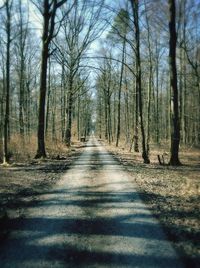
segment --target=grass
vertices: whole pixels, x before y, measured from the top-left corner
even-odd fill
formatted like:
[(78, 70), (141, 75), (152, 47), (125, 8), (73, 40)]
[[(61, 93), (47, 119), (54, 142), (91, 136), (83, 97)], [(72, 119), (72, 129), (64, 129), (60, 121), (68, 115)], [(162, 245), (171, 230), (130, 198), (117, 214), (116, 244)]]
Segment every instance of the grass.
[[(35, 134), (34, 134), (29, 137), (25, 137), (23, 140), (19, 134), (15, 134), (17, 135), (12, 135), (11, 139), (8, 145), (9, 153), (9, 161), (10, 163), (17, 162), (28, 162), (34, 159), (36, 153), (37, 147), (37, 138)], [(58, 139), (53, 140), (49, 137), (47, 137), (45, 141), (46, 150), (48, 159), (49, 158), (55, 158), (59, 156), (59, 158), (65, 157), (73, 148), (74, 146), (78, 146), (79, 143), (72, 140), (72, 148), (67, 148), (63, 142)], [(2, 145), (0, 142), (0, 162), (2, 162)]]

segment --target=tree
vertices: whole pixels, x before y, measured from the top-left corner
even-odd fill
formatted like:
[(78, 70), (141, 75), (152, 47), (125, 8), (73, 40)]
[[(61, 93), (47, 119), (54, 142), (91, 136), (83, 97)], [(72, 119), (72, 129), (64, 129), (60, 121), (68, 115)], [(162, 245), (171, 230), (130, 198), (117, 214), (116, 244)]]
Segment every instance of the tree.
[(8, 140), (10, 135), (9, 134), (9, 127), (10, 107), (10, 48), (12, 39), (11, 38), (11, 18), (12, 0), (6, 0), (4, 4), (5, 5), (6, 15), (5, 25), (6, 33), (6, 78), (5, 85), (6, 91), (5, 89), (6, 96), (5, 107), (4, 124), (3, 143), (3, 162), (5, 165), (8, 161)]
[(44, 136), (45, 132), (45, 108), (46, 102), (47, 80), (47, 74), (48, 58), (50, 55), (50, 45), (52, 41), (56, 34), (54, 33), (55, 23), (56, 12), (58, 8), (62, 6), (67, 0), (60, 0), (62, 1), (55, 0), (49, 1), (51, 0), (43, 0), (43, 6), (42, 10), (43, 20), (42, 46), (41, 59), (40, 82), (40, 90), (39, 107), (38, 128), (38, 132), (37, 136), (38, 140), (38, 145), (37, 152), (35, 158), (37, 158), (46, 157), (46, 153)]
[(147, 142), (146, 140), (147, 146), (147, 155), (149, 155), (150, 145), (149, 146), (150, 138), (150, 134), (151, 116), (151, 99), (152, 95), (153, 79), (153, 56), (150, 38), (151, 36), (150, 30), (149, 19), (147, 13), (147, 6), (146, 1), (144, 1), (145, 7), (145, 15), (147, 30), (147, 39), (149, 59), (149, 70), (148, 87), (148, 95), (147, 120)]
[[(63, 34), (60, 38), (58, 37), (54, 43), (57, 50), (54, 55), (58, 63), (62, 66), (64, 65), (65, 69), (64, 78), (67, 77), (67, 83), (65, 84), (67, 87), (66, 114), (66, 121), (65, 142), (68, 147), (71, 145), (71, 141), (72, 121), (74, 102), (75, 96), (81, 88), (87, 79), (87, 75), (83, 77), (86, 77), (78, 87), (75, 86), (75, 80), (79, 77), (83, 76), (84, 69), (86, 69), (87, 65), (82, 63), (84, 57), (91, 44), (100, 36), (106, 25), (99, 20), (103, 6), (103, 1), (101, 0), (92, 2), (87, 0), (82, 2), (75, 1), (72, 12), (65, 16), (62, 25), (61, 30)], [(80, 66), (84, 64), (84, 68)]]
[(24, 12), (24, 7), (22, 4), (22, 0), (19, 0), (18, 5), (18, 17), (17, 26), (16, 30), (20, 33), (17, 36), (15, 43), (16, 58), (16, 69), (18, 78), (19, 90), (19, 122), (20, 134), (22, 138), (24, 138), (25, 130), (25, 112), (27, 108), (26, 105), (26, 100), (27, 96), (26, 91), (26, 68), (27, 44), (29, 31), (28, 24), (29, 26), (28, 16), (29, 15)]
[(169, 56), (170, 78), (170, 85), (172, 97), (171, 108), (171, 125), (172, 123), (171, 130), (172, 130), (171, 135), (171, 155), (169, 164), (172, 165), (180, 165), (179, 156), (180, 131), (179, 118), (178, 92), (177, 81), (176, 57), (176, 45), (177, 41), (176, 26), (176, 7), (175, 0), (168, 0), (169, 10), (169, 32), (170, 36), (169, 41)]
[(124, 67), (126, 48), (126, 37), (129, 30), (129, 16), (128, 12), (124, 9), (121, 9), (116, 16), (113, 23), (112, 28), (108, 36), (111, 40), (116, 40), (120, 42), (122, 42), (122, 51), (121, 66), (119, 83), (118, 96), (118, 104), (117, 123), (117, 128), (116, 143), (116, 147), (118, 147), (119, 143), (121, 128), (121, 96), (123, 79)]
[(141, 73), (141, 67), (140, 48), (140, 37), (139, 18), (139, 5), (138, 0), (130, 0), (131, 2), (134, 20), (135, 39), (136, 43), (135, 53), (136, 55), (136, 93), (138, 93), (139, 103), (139, 109), (140, 121), (142, 140), (142, 156), (145, 164), (146, 163), (150, 163), (149, 157), (147, 151), (146, 145), (145, 132), (143, 118), (143, 105), (142, 92)]
[[(98, 109), (99, 121), (100, 135), (98, 135), (101, 136), (102, 121), (101, 119), (103, 110), (104, 107), (105, 129), (105, 139), (108, 139), (109, 145), (113, 139), (112, 122), (111, 104), (111, 100), (114, 88), (118, 87), (114, 84), (113, 77), (113, 73), (112, 69), (113, 67), (111, 59), (111, 51), (109, 51), (110, 58), (105, 56), (105, 58), (103, 62), (101, 67), (99, 68), (101, 72), (101, 75), (99, 75), (96, 82), (96, 86), (95, 86), (98, 92)], [(102, 50), (102, 53), (106, 53), (108, 51)]]

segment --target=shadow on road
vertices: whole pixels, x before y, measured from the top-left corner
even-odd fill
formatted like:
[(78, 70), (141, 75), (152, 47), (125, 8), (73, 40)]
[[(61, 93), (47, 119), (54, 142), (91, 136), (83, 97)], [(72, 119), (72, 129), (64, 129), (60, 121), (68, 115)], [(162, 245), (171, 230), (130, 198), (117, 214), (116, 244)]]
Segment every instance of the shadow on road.
[[(117, 162), (113, 160), (109, 154), (105, 152), (98, 152), (98, 145), (90, 145), (89, 150), (84, 153), (84, 157), (80, 158), (72, 167), (72, 173), (82, 174), (81, 181), (83, 185), (76, 185), (76, 181), (72, 186), (68, 185), (36, 193), (32, 193), (24, 192), (23, 196), (20, 200), (19, 207), (23, 209), (27, 209), (28, 213), (24, 217), (18, 218), (6, 219), (0, 223), (1, 230), (6, 230), (10, 235), (7, 240), (0, 244), (0, 267), (30, 267), (31, 263), (35, 267), (152, 267), (161, 267), (165, 268), (174, 267), (183, 267), (173, 250), (169, 249), (169, 245), (153, 217), (151, 212), (145, 208), (136, 190), (130, 190), (129, 181), (125, 177), (122, 181), (115, 179), (111, 176), (108, 182), (102, 181), (100, 177), (96, 177), (97, 173), (105, 170), (110, 174), (117, 177), (118, 173), (121, 169)], [(124, 191), (118, 190), (120, 186)], [(68, 180), (72, 179), (70, 175)]]
[[(43, 257), (47, 258), (43, 252), (48, 252), (50, 260), (67, 262), (72, 267), (79, 267), (84, 263), (85, 267), (89, 265), (103, 264), (115, 267), (122, 267), (131, 263), (140, 267), (151, 267), (156, 262), (160, 264), (160, 267), (175, 267), (176, 259), (166, 254), (159, 256), (159, 248), (157, 255), (141, 254), (137, 254), (129, 251), (128, 244), (123, 253), (112, 252), (112, 244), (108, 252), (103, 247), (97, 249), (94, 245), (100, 240), (109, 240), (109, 237), (116, 237), (116, 242), (121, 239), (131, 238), (154, 241), (151, 246), (155, 249), (156, 239), (161, 239), (157, 225), (151, 222), (152, 214), (148, 214), (144, 213), (144, 209), (139, 203), (137, 208), (138, 194), (131, 192), (104, 193), (96, 191), (92, 187), (91, 191), (80, 191), (84, 189), (75, 188), (68, 191), (64, 190), (51, 191), (41, 194), (37, 194), (37, 203), (22, 202), (21, 206), (32, 208), (36, 211), (40, 211), (42, 206), (48, 210), (65, 208), (69, 206), (77, 207), (91, 211), (95, 214), (95, 210), (112, 208), (121, 209), (127, 209), (134, 201), (136, 213), (131, 215), (100, 217), (96, 216), (89, 219), (73, 217), (68, 218), (68, 214), (58, 218), (44, 216), (27, 218), (7, 219), (6, 226), (0, 225), (1, 229), (5, 228), (10, 232), (19, 234), (15, 237), (10, 237), (7, 243), (13, 246), (8, 248), (7, 253), (1, 250), (0, 259), (3, 259), (9, 256), (9, 262), (17, 264), (23, 261), (31, 262), (35, 260), (42, 262)], [(88, 241), (91, 245), (91, 249), (87, 249), (85, 245)], [(73, 196), (73, 200), (65, 199), (69, 195)], [(43, 198), (44, 194), (49, 197), (44, 201)], [(69, 237), (73, 237), (72, 241), (67, 242)]]

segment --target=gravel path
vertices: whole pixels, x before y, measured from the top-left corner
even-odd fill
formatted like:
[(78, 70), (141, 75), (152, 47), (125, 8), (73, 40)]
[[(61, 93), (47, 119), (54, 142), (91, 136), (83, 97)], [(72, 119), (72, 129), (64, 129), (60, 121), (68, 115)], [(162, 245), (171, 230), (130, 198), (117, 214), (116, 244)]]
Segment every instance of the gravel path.
[(172, 246), (164, 234), (159, 224), (139, 198), (130, 176), (115, 159), (93, 137), (88, 143), (83, 153), (52, 189), (37, 195), (27, 209), (26, 216), (14, 219), (9, 223), (9, 227), (12, 231), (0, 251), (0, 267), (116, 267), (152, 267), (173, 268), (184, 267)]

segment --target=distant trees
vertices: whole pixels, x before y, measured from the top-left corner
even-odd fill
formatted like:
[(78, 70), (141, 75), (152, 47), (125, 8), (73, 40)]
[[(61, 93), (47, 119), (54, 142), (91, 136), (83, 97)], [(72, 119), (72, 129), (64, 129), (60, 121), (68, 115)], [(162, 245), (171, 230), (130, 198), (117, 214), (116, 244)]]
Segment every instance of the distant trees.
[[(197, 12), (198, 3), (185, 0), (180, 2), (172, 1), (162, 4), (158, 1), (138, 1), (131, 0), (124, 1), (124, 5), (129, 11), (129, 33), (124, 38), (120, 32), (120, 27), (115, 27), (115, 20), (120, 13), (122, 7), (120, 6), (118, 10), (113, 10), (113, 23), (111, 23), (116, 35), (120, 39), (126, 42), (125, 61), (119, 58), (119, 53), (123, 54), (123, 50), (119, 41), (112, 44), (112, 55), (106, 54), (103, 61), (111, 59), (111, 64), (116, 63), (109, 77), (104, 76), (104, 84), (110, 80), (116, 82), (116, 75), (121, 66), (124, 65), (123, 79), (115, 85), (115, 89), (110, 100), (110, 108), (112, 112), (112, 133), (116, 133), (116, 111), (120, 112), (120, 124), (121, 134), (119, 139), (113, 134), (114, 142), (118, 145), (119, 140), (124, 143), (126, 147), (128, 138), (128, 132), (130, 131), (133, 137), (129, 144), (132, 150), (132, 143), (135, 152), (142, 150), (143, 159), (145, 163), (149, 163), (150, 145), (165, 146), (171, 141), (171, 150), (169, 164), (174, 165), (180, 165), (180, 160), (178, 155), (180, 142), (184, 144), (199, 144), (199, 105), (200, 97), (199, 92), (199, 48), (196, 42), (200, 38), (196, 27), (199, 22), (199, 8)], [(106, 128), (103, 123), (102, 119), (106, 111), (103, 110), (104, 105), (102, 93), (98, 95), (99, 104), (97, 108), (97, 113), (100, 118), (97, 121), (102, 134), (102, 129)], [(123, 91), (120, 99), (120, 108), (116, 109), (116, 92), (120, 87)], [(109, 45), (106, 39), (104, 45), (109, 52)], [(98, 82), (97, 88), (103, 88)], [(139, 147), (138, 139), (142, 140)], [(131, 5), (127, 8), (127, 2)], [(109, 137), (105, 138), (110, 142)], [(178, 11), (176, 15), (176, 5)]]
[(121, 97), (122, 87), (124, 68), (126, 48), (126, 37), (129, 30), (129, 16), (128, 12), (124, 9), (121, 9), (116, 16), (113, 23), (112, 28), (108, 36), (108, 38), (112, 39), (113, 41), (117, 41), (121, 43), (122, 43), (122, 50), (121, 63), (120, 74), (118, 92), (118, 103), (117, 122), (117, 126), (116, 143), (116, 147), (118, 147), (120, 137), (121, 125)]
[(62, 76), (63, 84), (66, 80), (65, 87), (65, 91), (66, 99), (65, 106), (61, 107), (66, 111), (65, 134), (65, 142), (67, 146), (71, 145), (72, 118), (74, 107), (75, 100), (79, 94), (80, 90), (84, 87), (88, 75), (85, 75), (84, 68), (87, 68), (87, 63), (84, 62), (84, 58), (86, 57), (86, 53), (91, 45), (100, 35), (105, 26), (105, 23), (100, 23), (100, 17), (102, 9), (103, 1), (102, 0), (96, 2), (86, 1), (81, 2), (75, 1), (73, 8), (69, 14), (65, 15), (63, 14), (64, 18), (60, 30), (63, 36), (59, 35), (54, 44), (57, 50), (54, 55), (56, 60), (62, 66), (63, 78)]
[[(28, 19), (27, 7), (21, 0), (15, 1), (6, 0), (0, 10), (1, 18), (1, 25), (0, 29), (1, 41), (0, 51), (1, 63), (1, 71), (0, 75), (1, 79), (0, 93), (1, 99), (0, 105), (1, 113), (1, 117), (0, 119), (2, 128), (1, 130), (3, 154), (3, 162), (7, 162), (12, 153), (9, 145), (13, 137), (18, 131), (23, 139), (25, 134), (30, 135), (31, 130), (31, 126), (34, 122), (33, 117), (31, 121), (31, 88), (34, 82), (34, 78), (37, 68), (35, 64), (37, 60), (35, 47), (34, 46), (35, 41), (31, 40), (30, 27)], [(34, 72), (32, 68), (34, 64)]]
[[(6, 163), (13, 154), (13, 145), (17, 143), (24, 147), (37, 139), (37, 148), (33, 147), (33, 151), (37, 149), (36, 158), (46, 157), (49, 146), (62, 142), (69, 147), (74, 139), (78, 139), (89, 134), (96, 121), (96, 131), (100, 138), (104, 138), (111, 144), (125, 146), (136, 153), (141, 152), (144, 163), (149, 163), (152, 148), (171, 148), (169, 164), (174, 165), (180, 164), (179, 155), (179, 145), (188, 146), (199, 146), (200, 140), (200, 36), (198, 28), (200, 21), (200, 11), (198, 1), (172, 1), (164, 2), (149, 0), (124, 0), (119, 7), (118, 2), (112, 2), (108, 5), (102, 0), (93, 1), (51, 0), (44, 0), (40, 2), (33, 0), (4, 0), (0, 9), (0, 132), (1, 138), (0, 143), (0, 160)], [(34, 13), (43, 21), (34, 18)]]
[[(112, 97), (114, 93), (116, 95), (118, 87), (118, 78), (117, 74), (114, 75), (113, 69), (113, 65), (112, 61), (109, 57), (109, 54), (111, 57), (111, 51), (103, 51), (102, 49), (102, 54), (105, 53), (105, 57), (108, 57), (107, 59), (105, 58), (102, 63), (102, 67), (101, 65), (100, 70), (101, 71), (96, 80), (96, 85), (95, 85), (97, 92), (98, 99), (97, 108), (97, 112), (98, 120), (96, 128), (97, 128), (97, 132), (100, 138), (103, 136), (106, 140), (107, 138), (110, 145), (116, 135), (116, 117), (116, 110), (115, 108), (113, 112), (112, 110)], [(111, 119), (114, 117), (114, 120)], [(115, 78), (114, 80), (113, 75)]]

